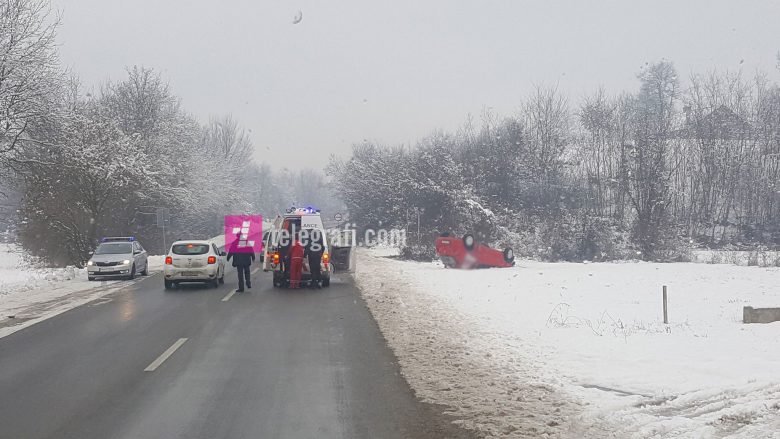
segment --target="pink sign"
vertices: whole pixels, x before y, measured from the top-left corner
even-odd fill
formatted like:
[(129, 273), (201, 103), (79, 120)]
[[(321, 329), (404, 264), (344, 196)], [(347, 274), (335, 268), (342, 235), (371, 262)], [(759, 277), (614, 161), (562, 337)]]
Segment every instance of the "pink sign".
[(226, 251), (234, 253), (260, 253), (262, 250), (262, 215), (229, 215), (224, 217), (224, 225), (225, 247)]

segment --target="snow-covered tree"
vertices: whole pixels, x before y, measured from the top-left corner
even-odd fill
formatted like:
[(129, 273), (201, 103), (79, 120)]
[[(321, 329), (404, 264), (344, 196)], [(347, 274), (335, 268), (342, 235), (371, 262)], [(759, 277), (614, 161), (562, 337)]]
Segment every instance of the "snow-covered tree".
[(48, 0), (5, 0), (0, 3), (0, 159), (6, 159), (22, 145), (36, 140), (30, 131), (31, 126), (39, 123), (50, 116), (59, 92), (63, 79), (55, 46), (55, 31), (59, 22), (57, 16), (52, 13)]

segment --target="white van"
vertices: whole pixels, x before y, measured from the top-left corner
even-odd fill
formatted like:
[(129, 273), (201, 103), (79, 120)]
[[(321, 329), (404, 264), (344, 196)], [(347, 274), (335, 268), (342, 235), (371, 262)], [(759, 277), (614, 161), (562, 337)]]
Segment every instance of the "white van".
[[(263, 271), (273, 271), (273, 283), (275, 287), (287, 286), (289, 280), (283, 270), (283, 257), (285, 250), (291, 243), (291, 239), (294, 233), (301, 232), (303, 240), (316, 239), (324, 248), (321, 265), (322, 286), (329, 287), (332, 274), (342, 272), (354, 272), (355, 264), (354, 240), (351, 231), (339, 231), (335, 233), (325, 230), (319, 211), (312, 208), (293, 208), (283, 215), (276, 218), (271, 229), (264, 232)], [(308, 267), (304, 266), (302, 280), (305, 284), (312, 279)], [(343, 234), (350, 235), (344, 238)]]

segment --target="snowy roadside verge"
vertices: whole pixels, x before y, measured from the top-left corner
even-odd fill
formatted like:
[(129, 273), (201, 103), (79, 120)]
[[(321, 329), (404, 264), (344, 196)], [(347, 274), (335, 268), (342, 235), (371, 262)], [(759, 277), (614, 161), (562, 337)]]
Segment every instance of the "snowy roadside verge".
[[(449, 303), (419, 289), (407, 270), (420, 264), (387, 260), (379, 252), (360, 249), (356, 279), (359, 287), (382, 332), (399, 361), (402, 373), (418, 397), (427, 402), (448, 406), (448, 413), (457, 419), (457, 423), (488, 437), (562, 437), (573, 428), (569, 421), (581, 411), (578, 404), (560, 391), (560, 384), (543, 379), (542, 372), (531, 362), (526, 362), (493, 348), (491, 341), (497, 336), (471, 316), (460, 312)], [(541, 355), (538, 349), (526, 345), (521, 339), (514, 337), (503, 342), (518, 349), (528, 349), (531, 356)]]
[[(140, 277), (133, 281), (117, 280), (89, 281), (85, 269), (78, 269), (74, 267), (58, 268), (40, 268), (31, 265), (31, 260), (19, 246), (11, 244), (0, 244), (0, 338), (4, 337), (34, 324), (122, 289), (144, 278)], [(162, 271), (165, 257), (161, 255), (148, 255), (149, 275)], [(219, 247), (224, 247), (225, 240), (222, 234), (210, 239)]]
[[(46, 319), (94, 300), (132, 284), (132, 281), (113, 280), (94, 282), (88, 281), (86, 270), (72, 267), (60, 268), (37, 268), (31, 266), (30, 260), (18, 246), (7, 244), (0, 244), (0, 338), (4, 337)], [(162, 270), (163, 256), (149, 256), (149, 265), (150, 273)]]
[[(448, 405), (465, 426), (493, 436), (530, 437), (731, 437), (735, 438), (780, 437), (780, 380), (776, 372), (780, 366), (780, 324), (742, 325), (742, 306), (780, 306), (780, 269), (692, 264), (611, 263), (599, 264), (553, 264), (519, 261), (516, 268), (469, 271), (449, 270), (438, 265), (393, 260), (376, 251), (361, 251), (356, 280), (412, 388), (425, 401)], [(669, 285), (670, 326), (661, 322), (661, 285)]]

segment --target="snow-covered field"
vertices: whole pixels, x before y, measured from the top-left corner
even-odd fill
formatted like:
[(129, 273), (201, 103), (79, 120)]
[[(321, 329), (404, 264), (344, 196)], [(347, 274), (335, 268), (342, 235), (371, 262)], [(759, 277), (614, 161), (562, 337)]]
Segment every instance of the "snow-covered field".
[[(382, 251), (361, 251), (356, 278), (386, 338), (398, 356), (404, 375), (418, 395), (430, 402), (448, 405), (464, 425), (494, 436), (526, 437), (747, 438), (780, 437), (780, 323), (742, 325), (742, 306), (780, 306), (780, 269), (702, 264), (661, 264), (636, 262), (584, 264), (519, 261), (515, 268), (466, 271), (447, 269), (436, 263), (403, 262), (385, 257)], [(669, 326), (662, 323), (662, 285), (668, 285)]]

